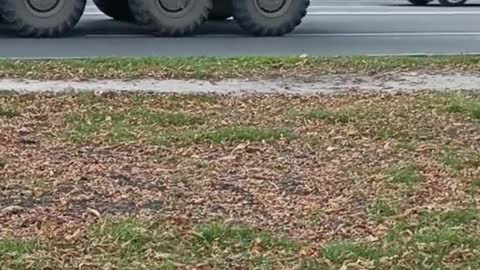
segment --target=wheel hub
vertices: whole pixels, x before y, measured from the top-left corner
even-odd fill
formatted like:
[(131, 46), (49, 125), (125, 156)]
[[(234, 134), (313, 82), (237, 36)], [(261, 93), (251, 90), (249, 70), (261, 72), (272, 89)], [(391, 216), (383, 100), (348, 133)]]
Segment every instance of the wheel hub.
[(27, 2), (32, 9), (38, 12), (48, 12), (54, 9), (58, 6), (61, 1), (62, 0), (27, 0)]
[(282, 9), (287, 1), (288, 0), (256, 0), (257, 4), (257, 6), (265, 12), (270, 13), (278, 12), (278, 11)]
[(169, 12), (178, 12), (183, 10), (189, 5), (191, 0), (158, 0), (158, 4), (165, 10)]

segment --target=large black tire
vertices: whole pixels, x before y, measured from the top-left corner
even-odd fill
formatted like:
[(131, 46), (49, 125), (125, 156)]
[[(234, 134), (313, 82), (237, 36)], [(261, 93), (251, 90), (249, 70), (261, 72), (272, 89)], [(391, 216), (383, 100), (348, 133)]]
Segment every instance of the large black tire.
[(441, 5), (444, 6), (453, 7), (460, 6), (464, 6), (467, 0), (438, 0)]
[[(212, 0), (129, 0), (130, 9), (136, 22), (140, 25), (151, 31), (156, 36), (173, 36), (177, 37), (193, 35), (204, 22), (208, 20), (209, 14), (213, 8), (213, 4)], [(181, 3), (186, 3), (184, 8), (179, 7)]]
[(93, 0), (94, 4), (96, 5), (98, 9), (106, 15), (116, 20), (121, 21), (133, 21), (133, 16), (132, 16), (128, 2), (128, 0)]
[(237, 1), (235, 0), (213, 0), (213, 8), (209, 16), (210, 21), (211, 20), (218, 21), (222, 21), (227, 19), (233, 16), (233, 12), (232, 1)]
[(0, 0), (0, 12), (5, 23), (9, 25), (16, 34), (22, 37), (58, 37), (63, 35), (75, 27), (79, 21), (84, 12), (86, 4), (86, 0), (65, 0), (47, 1), (40, 2), (29, 0)]
[(310, 4), (310, 0), (282, 0), (280, 4), (270, 0), (236, 0), (232, 2), (233, 4), (233, 13), (234, 19), (242, 29), (251, 34), (257, 36), (281, 36), (291, 32), (300, 24), (307, 13), (307, 10)]
[(429, 4), (432, 0), (407, 0), (412, 4), (418, 6), (424, 6)]

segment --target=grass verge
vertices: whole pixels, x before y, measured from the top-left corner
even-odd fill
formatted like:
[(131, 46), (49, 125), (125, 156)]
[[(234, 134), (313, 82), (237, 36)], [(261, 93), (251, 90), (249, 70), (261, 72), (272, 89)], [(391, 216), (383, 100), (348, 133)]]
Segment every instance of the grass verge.
[(0, 78), (45, 79), (87, 79), (91, 78), (106, 79), (125, 79), (148, 78), (171, 79), (210, 79), (237, 78), (312, 78), (320, 74), (357, 73), (372, 74), (391, 71), (422, 71), (475, 72), (480, 71), (480, 57), (474, 56), (440, 56), (436, 57), (341, 57), (337, 58), (321, 57), (258, 57), (214, 58), (205, 57), (195, 58), (142, 58), (70, 60), (20, 60), (16, 61), (4, 60), (0, 61)]
[[(0, 257), (5, 265), (15, 269), (23, 269), (28, 263), (40, 265), (38, 259), (43, 257), (51, 259), (40, 264), (51, 269), (60, 269), (60, 267), (75, 267), (82, 264), (94, 269), (134, 269), (145, 267), (152, 269), (228, 269), (336, 269), (341, 268), (352, 269), (363, 268), (392, 269), (401, 264), (403, 269), (425, 269), (431, 267), (438, 269), (446, 269), (475, 268), (480, 266), (478, 251), (480, 247), (480, 237), (471, 225), (478, 221), (478, 211), (471, 209), (456, 209), (454, 210), (420, 212), (415, 218), (397, 223), (381, 239), (360, 241), (353, 239), (328, 242), (321, 246), (312, 243), (290, 239), (265, 230), (255, 229), (245, 226), (216, 222), (197, 224), (181, 224), (174, 225), (161, 220), (147, 220), (127, 218), (115, 219), (104, 219), (89, 227), (82, 236), (82, 240), (67, 241), (58, 239), (41, 241), (36, 245), (18, 240), (0, 242)], [(73, 252), (78, 255), (65, 260)]]

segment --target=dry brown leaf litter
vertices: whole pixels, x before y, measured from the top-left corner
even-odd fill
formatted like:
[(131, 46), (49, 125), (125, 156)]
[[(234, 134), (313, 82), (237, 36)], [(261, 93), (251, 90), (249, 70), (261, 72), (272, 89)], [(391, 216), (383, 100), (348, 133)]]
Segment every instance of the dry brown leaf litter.
[[(0, 153), (4, 164), (0, 170), (0, 232), (2, 237), (37, 237), (41, 239), (62, 239), (67, 243), (82, 241), (89, 225), (109, 216), (136, 216), (142, 219), (158, 216), (171, 220), (180, 219), (190, 224), (198, 224), (212, 220), (223, 220), (264, 229), (318, 246), (337, 240), (383, 238), (396, 221), (411, 218), (417, 208), (469, 207), (476, 206), (478, 192), (471, 192), (471, 181), (480, 177), (479, 121), (464, 113), (448, 113), (440, 95), (425, 94), (405, 95), (377, 95), (325, 97), (255, 96), (244, 97), (124, 96), (111, 94), (104, 96), (81, 95), (77, 96), (1, 96), (0, 106), (15, 109), (17, 116), (0, 117)], [(290, 128), (295, 133), (295, 137), (270, 141), (218, 143), (188, 139), (182, 146), (168, 143), (155, 145), (152, 136), (173, 131), (174, 135), (206, 132), (234, 126), (254, 126), (268, 128)], [(140, 107), (153, 113), (178, 112), (199, 117), (207, 121), (197, 124), (143, 127), (150, 120), (127, 113), (133, 107)], [(73, 115), (89, 122), (92, 111), (102, 116), (88, 140), (71, 142), (68, 133), (76, 125), (68, 120)], [(110, 131), (118, 111), (139, 119), (129, 122), (129, 145), (111, 139)], [(396, 213), (381, 223), (368, 209), (380, 199), (386, 200)], [(78, 265), (74, 254), (81, 251), (72, 246), (61, 250), (62, 255), (73, 258), (55, 257), (68, 265)], [(445, 161), (444, 154), (447, 148), (454, 149), (455, 157)], [(458, 160), (464, 161), (460, 171), (447, 167)], [(397, 169), (399, 183), (391, 175)], [(414, 173), (406, 169), (400, 173), (398, 168), (414, 168)], [(412, 173), (420, 177), (412, 183)], [(347, 112), (348, 120), (342, 115)]]

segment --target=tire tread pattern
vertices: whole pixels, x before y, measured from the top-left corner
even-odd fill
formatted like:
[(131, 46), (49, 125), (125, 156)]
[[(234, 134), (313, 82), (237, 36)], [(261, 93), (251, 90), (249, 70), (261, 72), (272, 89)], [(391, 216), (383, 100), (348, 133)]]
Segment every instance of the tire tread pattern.
[(68, 1), (75, 1), (74, 9), (66, 18), (63, 22), (54, 27), (43, 27), (38, 25), (34, 25), (28, 21), (28, 18), (23, 18), (16, 9), (16, 2), (22, 0), (0, 0), (0, 13), (4, 22), (18, 35), (22, 37), (33, 37), (37, 38), (56, 37), (63, 35), (74, 27), (79, 21), (86, 7), (86, 0), (65, 0)]
[(233, 0), (233, 6), (234, 18), (237, 23), (242, 29), (251, 34), (255, 36), (281, 36), (291, 32), (299, 25), (301, 24), (304, 17), (306, 16), (308, 7), (310, 6), (310, 0), (293, 0), (301, 2), (299, 5), (299, 8), (290, 13), (286, 14), (287, 18), (280, 24), (274, 27), (268, 27), (264, 25), (258, 21), (252, 16), (251, 12), (248, 8), (248, 1), (254, 1), (252, 0)]
[(211, 11), (213, 7), (213, 3), (212, 0), (199, 0), (205, 2), (206, 4), (203, 9), (200, 16), (199, 16), (184, 27), (166, 26), (160, 23), (148, 9), (147, 5), (144, 3), (149, 0), (129, 0), (130, 9), (134, 19), (136, 23), (144, 27), (149, 31), (152, 31), (154, 35), (158, 36), (169, 37), (175, 37), (188, 36), (193, 35), (202, 24), (208, 20)]

